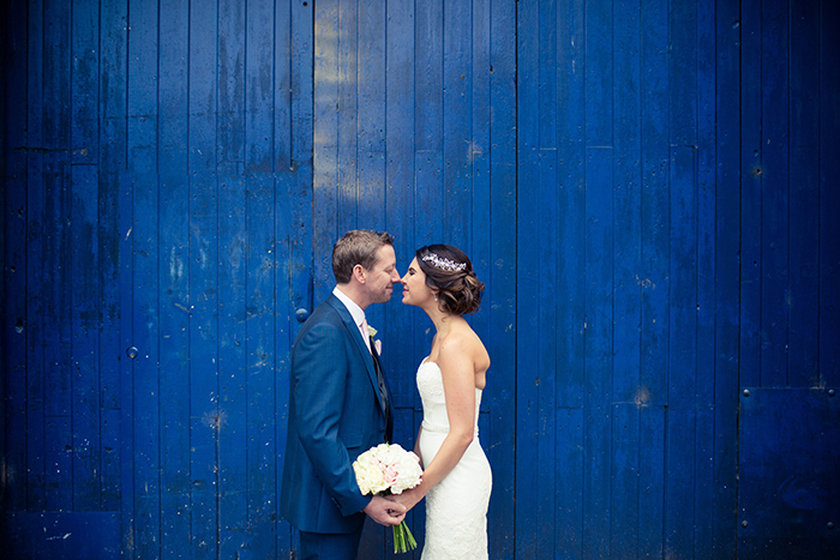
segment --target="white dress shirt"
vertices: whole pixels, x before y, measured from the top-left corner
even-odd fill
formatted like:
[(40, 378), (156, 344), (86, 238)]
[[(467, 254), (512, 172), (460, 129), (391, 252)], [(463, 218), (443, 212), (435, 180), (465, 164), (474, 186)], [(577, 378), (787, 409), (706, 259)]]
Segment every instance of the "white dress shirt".
[(370, 338), (367, 326), (364, 310), (336, 286), (332, 292), (345, 306), (348, 310), (362, 337), (369, 351), (371, 350), (370, 345)]

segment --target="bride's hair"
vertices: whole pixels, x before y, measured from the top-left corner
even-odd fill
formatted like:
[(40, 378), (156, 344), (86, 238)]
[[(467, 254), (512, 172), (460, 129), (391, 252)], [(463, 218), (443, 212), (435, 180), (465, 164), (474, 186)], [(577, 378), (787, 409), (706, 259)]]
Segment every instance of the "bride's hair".
[(419, 266), (426, 276), (425, 283), (438, 297), (438, 304), (441, 310), (445, 312), (458, 315), (474, 313), (478, 310), (485, 285), (475, 275), (472, 264), (467, 255), (452, 245), (436, 244), (422, 247), (416, 251), (416, 258)]

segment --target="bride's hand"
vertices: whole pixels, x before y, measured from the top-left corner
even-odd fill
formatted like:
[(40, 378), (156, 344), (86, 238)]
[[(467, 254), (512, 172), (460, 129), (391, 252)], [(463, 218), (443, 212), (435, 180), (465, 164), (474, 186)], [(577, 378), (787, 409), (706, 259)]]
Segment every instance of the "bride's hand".
[(405, 506), (406, 512), (414, 507), (424, 496), (418, 487), (410, 490), (404, 490), (401, 494), (388, 496), (389, 498)]

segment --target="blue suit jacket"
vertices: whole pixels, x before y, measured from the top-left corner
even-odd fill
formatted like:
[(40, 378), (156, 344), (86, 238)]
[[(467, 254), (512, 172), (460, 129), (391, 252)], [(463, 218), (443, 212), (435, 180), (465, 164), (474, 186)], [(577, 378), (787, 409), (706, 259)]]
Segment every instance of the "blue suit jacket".
[(360, 453), (384, 441), (386, 426), (385, 406), (380, 397), (373, 360), (348, 310), (333, 294), (311, 314), (298, 335), (292, 351), (287, 439), (280, 499), (280, 515), (301, 531), (332, 533), (348, 533), (361, 529), (365, 514), (359, 512), (371, 501), (360, 493), (351, 464)]

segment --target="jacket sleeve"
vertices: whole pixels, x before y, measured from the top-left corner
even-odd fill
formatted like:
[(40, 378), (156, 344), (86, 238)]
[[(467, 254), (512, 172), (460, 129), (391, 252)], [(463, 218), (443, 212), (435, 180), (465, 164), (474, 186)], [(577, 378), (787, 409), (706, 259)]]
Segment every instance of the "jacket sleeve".
[(298, 342), (294, 350), (291, 369), (294, 380), (295, 413), (301, 443), (321, 482), (343, 515), (350, 515), (361, 511), (369, 502), (371, 498), (362, 495), (356, 482), (351, 459), (344, 442), (339, 439), (349, 366), (346, 345), (346, 335), (343, 326), (329, 323), (320, 323), (309, 328)]

